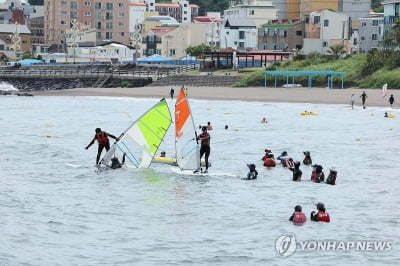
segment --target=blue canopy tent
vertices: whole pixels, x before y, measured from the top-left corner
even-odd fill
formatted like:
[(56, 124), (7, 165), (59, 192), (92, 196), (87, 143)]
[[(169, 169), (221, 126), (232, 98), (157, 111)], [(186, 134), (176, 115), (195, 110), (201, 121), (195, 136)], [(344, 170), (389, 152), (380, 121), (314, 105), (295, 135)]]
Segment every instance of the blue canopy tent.
[(41, 60), (35, 59), (23, 59), (16, 62), (22, 65), (31, 65), (45, 63)]
[(153, 54), (153, 55), (143, 58), (138, 59), (138, 62), (141, 63), (167, 63), (171, 61), (172, 60), (168, 58), (158, 54)]

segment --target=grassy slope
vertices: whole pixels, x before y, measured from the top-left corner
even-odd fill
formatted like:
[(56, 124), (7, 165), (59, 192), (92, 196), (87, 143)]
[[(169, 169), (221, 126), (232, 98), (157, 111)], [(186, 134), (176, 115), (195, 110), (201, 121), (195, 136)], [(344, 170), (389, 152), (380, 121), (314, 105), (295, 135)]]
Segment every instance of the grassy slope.
[[(400, 69), (398, 68), (392, 70), (382, 69), (375, 72), (371, 75), (364, 77), (361, 74), (362, 66), (366, 64), (367, 55), (355, 55), (342, 59), (330, 61), (319, 59), (321, 58), (308, 59), (310, 58), (300, 61), (292, 61), (279, 64), (275, 64), (277, 70), (329, 70), (345, 72), (344, 83), (345, 87), (376, 88), (381, 88), (384, 83), (388, 83), (390, 89), (395, 89), (400, 88)], [(264, 86), (264, 79), (263, 68), (253, 68), (254, 71), (245, 75), (240, 83), (235, 85), (241, 87), (252, 86)], [(326, 86), (327, 80), (326, 76), (313, 76), (313, 86)], [(304, 86), (307, 86), (307, 76), (301, 77), (296, 77), (295, 82)], [(285, 84), (286, 82), (286, 76), (281, 76), (278, 80), (280, 85)], [(334, 78), (334, 86), (342, 79), (338, 76)], [(271, 67), (267, 70), (274, 70)]]

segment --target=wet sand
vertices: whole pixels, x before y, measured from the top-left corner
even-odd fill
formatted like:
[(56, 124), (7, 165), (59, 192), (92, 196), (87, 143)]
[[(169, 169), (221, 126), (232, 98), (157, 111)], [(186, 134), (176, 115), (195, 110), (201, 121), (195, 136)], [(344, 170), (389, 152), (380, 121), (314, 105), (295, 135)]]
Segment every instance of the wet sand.
[[(366, 106), (373, 106), (390, 107), (388, 100), (391, 93), (394, 94), (396, 100), (396, 93), (389, 90), (387, 96), (383, 98), (381, 89), (365, 89), (350, 88), (346, 89), (306, 88), (285, 88), (255, 87), (238, 88), (236, 87), (195, 87), (188, 86), (188, 93), (189, 97), (198, 99), (221, 100), (265, 101), (266, 102), (293, 102), (333, 104), (346, 104), (350, 105), (350, 97), (353, 92), (355, 95), (355, 106), (361, 106), (362, 102), (360, 96), (364, 90), (368, 97), (366, 100)], [(83, 88), (49, 91), (34, 91), (30, 93), (36, 96), (102, 96), (125, 97), (169, 98), (170, 87), (141, 87), (137, 88)], [(173, 87), (175, 91), (175, 96), (178, 93), (179, 87)], [(395, 102), (394, 108), (398, 108), (398, 103)]]

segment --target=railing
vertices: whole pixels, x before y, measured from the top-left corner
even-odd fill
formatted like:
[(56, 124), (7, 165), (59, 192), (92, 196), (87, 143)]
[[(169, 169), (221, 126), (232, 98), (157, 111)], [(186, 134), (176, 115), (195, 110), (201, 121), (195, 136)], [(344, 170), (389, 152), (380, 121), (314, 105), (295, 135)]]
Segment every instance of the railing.
[(61, 79), (64, 78), (97, 78), (105, 76), (120, 77), (125, 79), (146, 78), (152, 77), (153, 78), (160, 78), (201, 68), (199, 63), (191, 63), (193, 64), (177, 65), (172, 65), (152, 64), (135, 66), (123, 65), (42, 65), (22, 66), (20, 67), (0, 66), (0, 77), (7, 78), (57, 78)]

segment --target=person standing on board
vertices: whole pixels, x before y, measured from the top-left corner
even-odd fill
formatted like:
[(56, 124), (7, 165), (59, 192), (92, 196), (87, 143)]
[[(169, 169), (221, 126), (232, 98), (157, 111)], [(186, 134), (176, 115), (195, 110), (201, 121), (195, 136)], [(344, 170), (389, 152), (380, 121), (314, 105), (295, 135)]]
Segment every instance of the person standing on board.
[[(210, 153), (210, 136), (208, 132), (207, 131), (207, 126), (203, 126), (202, 128), (202, 132), (197, 138), (197, 140), (199, 140), (201, 144), (200, 151), (200, 162), (203, 155), (205, 155), (205, 163), (206, 167), (205, 171), (202, 171), (202, 173), (207, 173), (208, 171), (208, 167), (209, 165), (208, 160)], [(198, 171), (202, 169), (198, 169), (193, 172), (195, 173), (200, 172)]]
[(174, 90), (172, 87), (170, 90), (170, 94), (171, 100), (173, 100), (174, 94)]
[(96, 140), (97, 140), (98, 144), (98, 151), (96, 159), (96, 165), (98, 165), (100, 158), (102, 152), (104, 148), (105, 148), (107, 152), (110, 148), (109, 138), (107, 137), (110, 137), (118, 141), (118, 138), (113, 135), (112, 135), (101, 130), (101, 128), (96, 128), (95, 131), (96, 134), (95, 135), (91, 142), (85, 147), (86, 151), (91, 145), (93, 145)]
[(393, 94), (392, 93), (389, 99), (389, 102), (392, 109), (393, 107), (393, 105), (395, 101)]
[(363, 109), (365, 109), (365, 104), (366, 98), (368, 98), (366, 93), (364, 90), (363, 92), (360, 97), (361, 97), (362, 101)]

